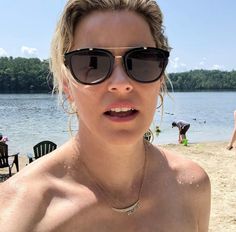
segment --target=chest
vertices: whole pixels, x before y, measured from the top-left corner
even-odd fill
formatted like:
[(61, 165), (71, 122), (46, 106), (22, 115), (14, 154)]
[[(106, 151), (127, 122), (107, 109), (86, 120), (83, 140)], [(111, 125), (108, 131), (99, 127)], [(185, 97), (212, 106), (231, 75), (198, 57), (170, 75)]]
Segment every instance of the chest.
[(181, 185), (177, 185), (173, 178), (163, 177), (160, 182), (159, 180), (151, 181), (146, 181), (146, 185), (144, 185), (145, 191), (142, 192), (142, 197), (139, 209), (132, 215), (123, 214), (113, 211), (96, 191), (78, 191), (78, 193), (74, 194), (69, 193), (57, 199), (53, 198), (52, 199), (47, 207), (46, 213), (40, 227), (43, 229), (36, 232), (88, 232), (105, 232), (109, 231), (116, 232), (170, 232), (198, 232), (196, 212), (192, 204), (191, 194), (186, 194), (185, 188)]
[(49, 224), (42, 226), (44, 232), (46, 232), (45, 228), (51, 223), (54, 223), (48, 231), (53, 232), (90, 232), (105, 232), (109, 231), (116, 232), (160, 232), (197, 232), (197, 224), (194, 215), (191, 211), (180, 205), (176, 205), (173, 207), (167, 204), (157, 204), (151, 206), (145, 203), (134, 214), (130, 215), (117, 213), (105, 205), (101, 204), (90, 206), (77, 211), (75, 206), (65, 207), (67, 205), (64, 205), (63, 214), (58, 214), (58, 218), (53, 222), (48, 222)]

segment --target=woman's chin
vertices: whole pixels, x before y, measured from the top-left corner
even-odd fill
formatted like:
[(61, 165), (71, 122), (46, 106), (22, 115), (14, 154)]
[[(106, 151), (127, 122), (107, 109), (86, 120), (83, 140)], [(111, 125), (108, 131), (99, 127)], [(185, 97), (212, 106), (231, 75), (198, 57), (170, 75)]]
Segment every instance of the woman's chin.
[(143, 135), (139, 133), (134, 133), (127, 131), (124, 131), (120, 132), (116, 132), (115, 134), (108, 136), (107, 135), (105, 141), (112, 145), (126, 146), (128, 145), (137, 144), (138, 142), (143, 140)]

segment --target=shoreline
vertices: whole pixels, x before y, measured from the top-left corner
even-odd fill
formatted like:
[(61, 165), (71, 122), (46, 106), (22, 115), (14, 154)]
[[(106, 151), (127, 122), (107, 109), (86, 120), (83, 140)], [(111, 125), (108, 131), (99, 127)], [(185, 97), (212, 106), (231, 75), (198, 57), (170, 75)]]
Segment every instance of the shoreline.
[[(222, 141), (215, 142), (191, 143), (187, 146), (183, 146), (182, 144), (162, 144), (158, 145), (158, 146), (167, 150), (171, 150), (197, 163), (206, 171), (209, 176), (211, 183), (211, 197), (211, 210), (209, 232), (229, 232), (236, 231), (236, 147), (229, 151), (226, 148), (228, 142)], [(28, 164), (28, 160), (27, 156), (19, 155), (19, 162), (20, 170)], [(3, 169), (0, 169), (0, 175), (8, 172), (7, 168)], [(12, 170), (12, 172), (15, 173), (15, 165)]]

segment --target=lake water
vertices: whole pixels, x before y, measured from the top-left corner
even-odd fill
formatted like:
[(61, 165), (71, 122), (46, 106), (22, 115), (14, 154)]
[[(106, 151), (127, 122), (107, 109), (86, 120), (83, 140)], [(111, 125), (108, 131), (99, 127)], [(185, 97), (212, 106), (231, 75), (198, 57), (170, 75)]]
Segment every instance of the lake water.
[[(152, 124), (152, 128), (159, 124), (161, 131), (158, 137), (155, 137), (154, 143), (162, 144), (165, 143), (177, 143), (178, 137), (178, 128), (171, 128), (171, 123), (175, 120), (184, 120), (190, 122), (191, 126), (186, 135), (191, 143), (206, 141), (219, 141), (223, 140), (228, 141), (231, 135), (233, 127), (233, 112), (236, 108), (236, 92), (188, 92), (178, 93), (171, 93), (171, 98), (166, 96), (164, 100), (164, 110), (162, 120), (160, 115), (160, 111), (157, 111), (154, 120)], [(49, 140), (53, 141), (59, 145), (63, 144), (70, 136), (68, 130), (68, 117), (57, 103), (57, 97), (49, 94), (0, 94), (0, 131), (3, 135), (7, 135), (9, 139), (9, 150), (24, 153), (32, 152), (32, 146), (42, 140)]]

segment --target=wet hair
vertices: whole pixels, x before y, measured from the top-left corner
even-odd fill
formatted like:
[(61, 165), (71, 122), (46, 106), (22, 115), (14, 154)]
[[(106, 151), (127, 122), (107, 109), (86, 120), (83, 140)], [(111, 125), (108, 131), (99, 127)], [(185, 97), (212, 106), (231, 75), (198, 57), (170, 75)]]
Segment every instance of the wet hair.
[[(157, 47), (166, 50), (170, 50), (166, 36), (164, 35), (163, 18), (162, 13), (158, 5), (155, 0), (69, 0), (65, 6), (56, 28), (51, 45), (51, 54), (50, 65), (51, 71), (53, 75), (54, 81), (54, 88), (59, 94), (59, 96), (62, 96), (63, 88), (63, 81), (67, 79), (64, 63), (64, 53), (68, 52), (72, 48), (74, 33), (76, 26), (81, 20), (84, 17), (94, 11), (122, 10), (127, 10), (135, 12), (144, 17), (144, 18), (148, 23), (150, 27), (151, 32)], [(166, 84), (164, 79), (162, 83), (162, 92), (166, 90)], [(166, 79), (166, 75), (164, 75), (165, 79)]]
[(172, 121), (172, 127), (178, 126), (176, 125), (178, 124), (174, 121), (173, 123)]
[(3, 136), (0, 132), (0, 140), (2, 140)]

